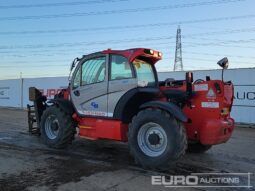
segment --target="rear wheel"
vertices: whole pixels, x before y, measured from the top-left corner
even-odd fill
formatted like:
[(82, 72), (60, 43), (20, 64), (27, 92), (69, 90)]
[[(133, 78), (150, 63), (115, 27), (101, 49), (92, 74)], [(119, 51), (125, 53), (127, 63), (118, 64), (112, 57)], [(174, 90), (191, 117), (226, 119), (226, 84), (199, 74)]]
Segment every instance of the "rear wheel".
[(71, 116), (60, 109), (59, 107), (55, 106), (51, 106), (45, 110), (42, 116), (40, 126), (41, 135), (44, 143), (49, 146), (55, 148), (64, 148), (69, 144), (71, 143), (74, 138), (75, 130), (75, 124), (73, 121)]
[(212, 146), (210, 145), (203, 145), (200, 143), (196, 143), (194, 144), (189, 144), (187, 150), (187, 152), (194, 153), (203, 153), (209, 150)]
[(186, 133), (184, 128), (181, 122), (177, 121), (174, 117), (170, 115), (166, 112), (158, 109), (147, 109), (139, 112), (132, 120), (132, 123), (129, 125), (128, 140), (131, 155), (134, 157), (136, 162), (141, 165), (145, 168), (154, 169), (164, 170), (174, 165), (178, 158), (184, 155), (187, 145)]

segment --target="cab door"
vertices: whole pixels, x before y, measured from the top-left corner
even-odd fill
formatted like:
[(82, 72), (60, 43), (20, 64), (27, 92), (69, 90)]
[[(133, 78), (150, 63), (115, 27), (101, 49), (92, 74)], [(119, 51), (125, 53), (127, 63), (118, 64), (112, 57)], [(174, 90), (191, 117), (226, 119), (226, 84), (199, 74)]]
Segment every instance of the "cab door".
[(108, 56), (104, 54), (98, 54), (93, 57), (87, 58), (80, 62), (75, 71), (72, 79), (71, 90), (71, 98), (75, 108), (79, 115), (94, 116), (107, 116), (107, 101), (108, 79), (108, 64)]
[(134, 70), (131, 64), (126, 57), (120, 55), (116, 55), (112, 54), (111, 56), (110, 54), (109, 75), (108, 96), (108, 116), (111, 117), (113, 116), (114, 110), (118, 102), (123, 95), (129, 90), (137, 87), (137, 79), (136, 81)]

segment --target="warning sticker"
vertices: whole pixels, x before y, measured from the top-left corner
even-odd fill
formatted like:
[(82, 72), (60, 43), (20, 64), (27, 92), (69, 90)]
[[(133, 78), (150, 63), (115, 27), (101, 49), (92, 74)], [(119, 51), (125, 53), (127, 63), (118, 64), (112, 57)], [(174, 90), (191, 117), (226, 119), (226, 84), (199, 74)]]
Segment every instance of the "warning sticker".
[(219, 108), (219, 102), (201, 102), (201, 107), (204, 108)]
[(109, 113), (100, 111), (86, 111), (78, 110), (78, 112), (85, 115), (96, 116), (105, 116), (112, 117), (113, 115), (113, 113)]
[(194, 90), (197, 91), (208, 91), (208, 84), (198, 84), (194, 85)]

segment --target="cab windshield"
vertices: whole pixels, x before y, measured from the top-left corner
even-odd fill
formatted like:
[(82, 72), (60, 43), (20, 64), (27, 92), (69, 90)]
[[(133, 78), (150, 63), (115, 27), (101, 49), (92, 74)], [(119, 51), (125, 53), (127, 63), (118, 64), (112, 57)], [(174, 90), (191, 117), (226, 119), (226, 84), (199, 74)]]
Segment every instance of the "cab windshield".
[(147, 86), (154, 86), (156, 85), (156, 81), (154, 73), (152, 66), (152, 65), (145, 61), (139, 59), (135, 59), (133, 62), (133, 64), (135, 67), (137, 75), (138, 82), (138, 86), (144, 87)]

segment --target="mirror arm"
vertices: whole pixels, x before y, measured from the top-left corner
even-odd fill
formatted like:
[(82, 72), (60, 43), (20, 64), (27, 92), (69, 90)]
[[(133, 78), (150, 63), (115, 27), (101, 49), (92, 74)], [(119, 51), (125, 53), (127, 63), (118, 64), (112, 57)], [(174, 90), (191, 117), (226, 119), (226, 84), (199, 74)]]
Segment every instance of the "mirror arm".
[(224, 82), (224, 71), (225, 69), (223, 67), (222, 72), (222, 82)]

